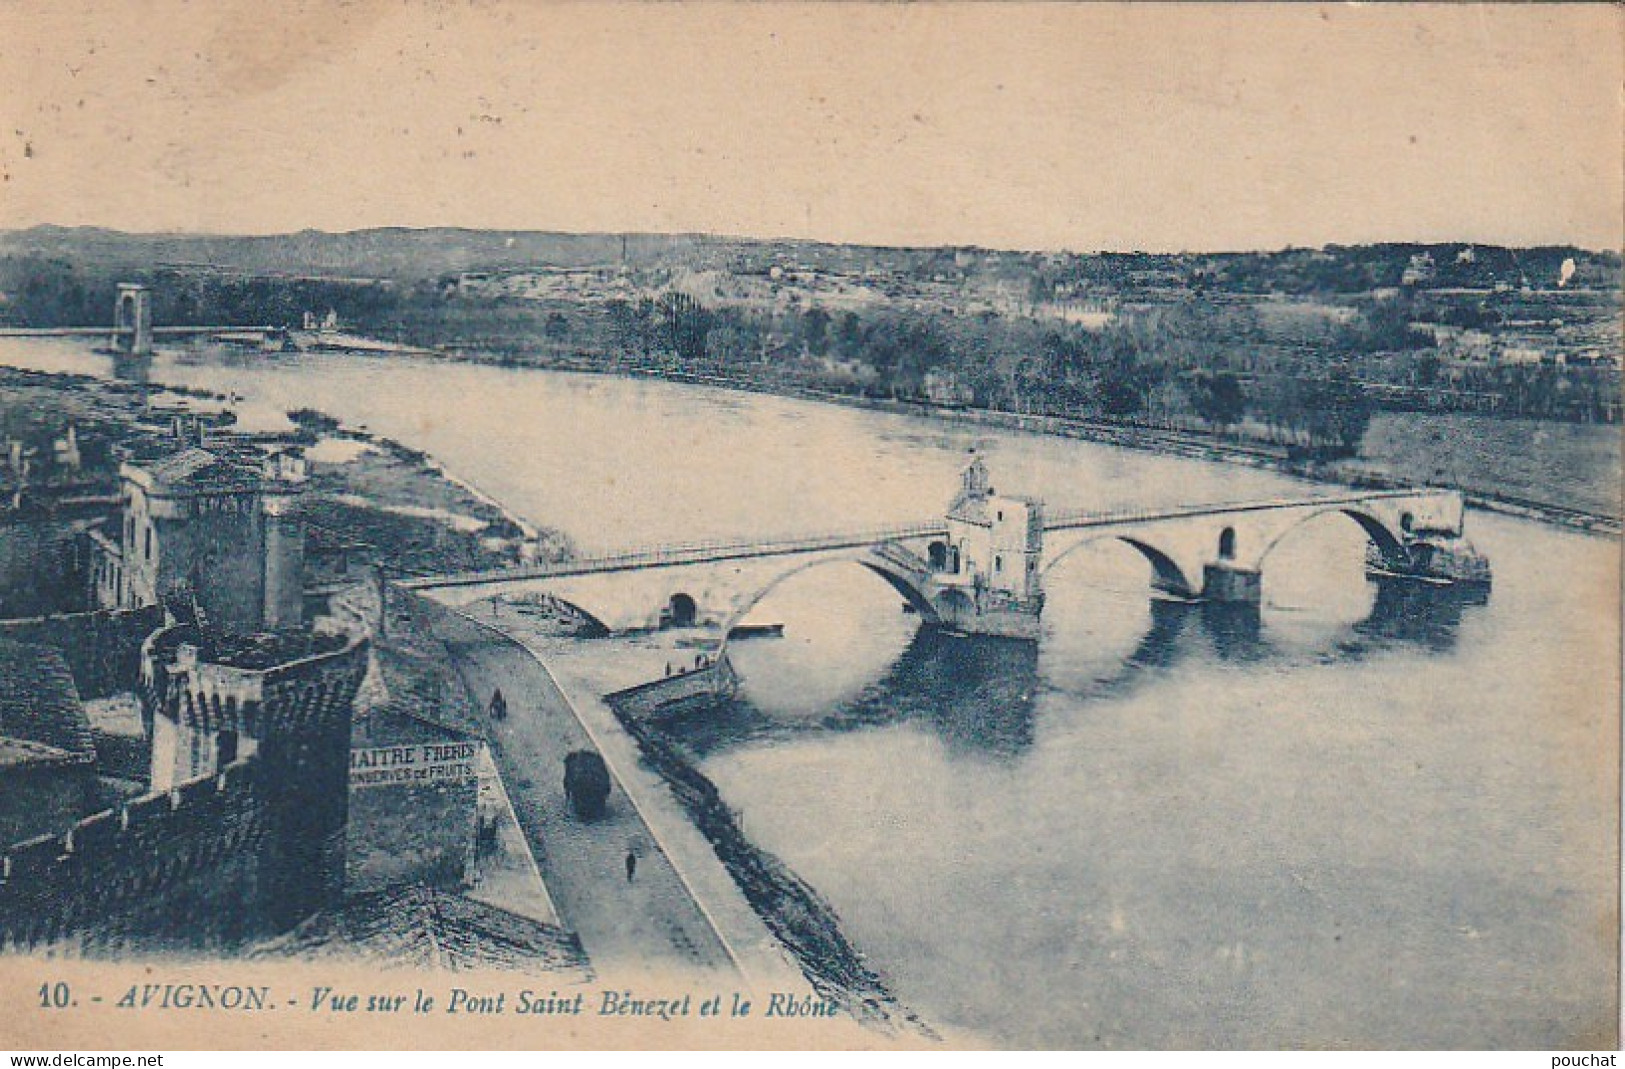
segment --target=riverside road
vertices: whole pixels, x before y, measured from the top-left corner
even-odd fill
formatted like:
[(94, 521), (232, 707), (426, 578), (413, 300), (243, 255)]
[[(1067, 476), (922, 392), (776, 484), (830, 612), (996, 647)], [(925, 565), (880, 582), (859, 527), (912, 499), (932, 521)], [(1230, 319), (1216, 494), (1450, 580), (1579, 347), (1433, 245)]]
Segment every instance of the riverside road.
[[(618, 775), (604, 816), (589, 823), (575, 817), (563, 788), (563, 755), (574, 750), (598, 749), (565, 697), (530, 651), (485, 627), (448, 615), (440, 626), (462, 678), (474, 694), (488, 696), (500, 686), (508, 704), (508, 717), (488, 724), (488, 739), (517, 816), (564, 923), (579, 935), (587, 955), (601, 975), (624, 967), (644, 972), (667, 970), (730, 970), (733, 966), (726, 946), (685, 887), (661, 845), (630, 800)], [(637, 856), (635, 875), (628, 880), (625, 862), (629, 850)]]

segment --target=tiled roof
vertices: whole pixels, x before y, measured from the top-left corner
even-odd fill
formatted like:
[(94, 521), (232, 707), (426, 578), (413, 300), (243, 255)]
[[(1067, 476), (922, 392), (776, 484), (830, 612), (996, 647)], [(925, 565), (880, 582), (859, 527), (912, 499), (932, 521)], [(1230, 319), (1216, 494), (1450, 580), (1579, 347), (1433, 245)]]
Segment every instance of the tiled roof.
[(200, 447), (190, 447), (143, 465), (157, 483), (173, 488), (190, 487), (252, 487), (261, 481), (257, 471), (232, 459)]
[(352, 746), (358, 747), (404, 745), (427, 743), (454, 742), (478, 738), (473, 733), (436, 721), (416, 702), (399, 698), (391, 698), (388, 702), (366, 715), (355, 719), (352, 729)]
[(342, 906), (316, 914), (289, 933), (261, 945), (250, 956), (372, 959), (407, 968), (459, 970), (501, 969), (524, 972), (570, 973), (582, 982), (593, 977), (577, 937), (561, 929), (462, 896), (421, 886), (410, 887), (354, 896)]
[(990, 524), (988, 509), (989, 497), (962, 495), (952, 503), (947, 514), (949, 519), (985, 526)]
[(81, 763), (73, 754), (55, 747), (13, 738), (0, 737), (0, 769), (23, 766), (35, 766), (71, 765)]
[(95, 750), (89, 722), (70, 672), (61, 652), (51, 647), (0, 640), (0, 740), (10, 741), (11, 764), (26, 763), (22, 756), (31, 752), (36, 760), (89, 765), (95, 761)]
[(220, 461), (216, 455), (202, 448), (192, 447), (176, 452), (148, 464), (148, 469), (156, 479), (167, 482), (175, 482), (182, 481)]

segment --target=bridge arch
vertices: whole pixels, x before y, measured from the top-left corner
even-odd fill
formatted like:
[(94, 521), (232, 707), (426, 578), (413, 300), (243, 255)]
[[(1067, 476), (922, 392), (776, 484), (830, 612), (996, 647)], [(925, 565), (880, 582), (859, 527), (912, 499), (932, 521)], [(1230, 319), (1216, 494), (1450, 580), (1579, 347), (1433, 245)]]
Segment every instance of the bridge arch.
[(585, 606), (580, 600), (549, 594), (553, 598), (554, 602), (571, 610), (579, 616), (582, 623), (591, 629), (591, 633), (606, 635), (612, 634), (614, 630), (601, 612), (595, 612)]
[(679, 590), (668, 598), (667, 616), (671, 625), (678, 627), (689, 627), (695, 624), (698, 614), (698, 606), (693, 596)]
[(1131, 535), (1112, 532), (1104, 532), (1077, 541), (1046, 562), (1041, 575), (1046, 576), (1065, 559), (1084, 547), (1110, 540), (1120, 541), (1137, 550), (1152, 566), (1155, 587), (1185, 597), (1196, 597), (1196, 589), (1183, 569), (1168, 553), (1144, 540)]
[(416, 591), (417, 596), (426, 598), (430, 603), (444, 605), (462, 613), (476, 612), (474, 607), (492, 599), (501, 599), (510, 604), (551, 604), (571, 613), (593, 634), (611, 635), (616, 630), (608, 623), (614, 616), (588, 607), (587, 599), (561, 594), (546, 587), (533, 586), (528, 589), (519, 584), (514, 587), (498, 586), (462, 599), (453, 596), (454, 588), (438, 591)]
[[(1385, 557), (1399, 557), (1405, 553), (1404, 534), (1393, 529), (1381, 518), (1372, 512), (1356, 505), (1343, 504), (1307, 511), (1295, 517), (1292, 522), (1270, 536), (1259, 551), (1254, 562), (1259, 568), (1272, 551), (1287, 537), (1305, 525), (1323, 516), (1336, 513), (1347, 516), (1361, 528), (1370, 542), (1378, 547)], [(1408, 520), (1412, 514), (1405, 512), (1403, 517)]]
[(844, 564), (857, 564), (884, 580), (899, 593), (926, 623), (940, 623), (941, 617), (937, 608), (906, 572), (873, 552), (874, 546), (840, 554), (825, 556), (795, 564), (778, 573), (733, 608), (722, 627), (717, 655), (725, 654), (732, 631), (743, 622), (752, 610), (786, 581), (804, 572), (827, 565)]

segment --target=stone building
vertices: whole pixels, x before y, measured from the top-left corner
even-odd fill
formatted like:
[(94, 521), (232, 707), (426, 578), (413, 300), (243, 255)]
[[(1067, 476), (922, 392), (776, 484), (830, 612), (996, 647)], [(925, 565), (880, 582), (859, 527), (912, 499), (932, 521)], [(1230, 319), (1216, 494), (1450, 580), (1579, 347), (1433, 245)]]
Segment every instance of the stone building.
[[(85, 533), (90, 591), (99, 611), (0, 622), (0, 708), (0, 947), (61, 950), (235, 946), (288, 929), (342, 898), (344, 888), (350, 732), (354, 702), (369, 662), (365, 630), (305, 627), (303, 588), (303, 456), (292, 450), (266, 452), (249, 443), (204, 446), (199, 428), (181, 428), (163, 456), (125, 461), (117, 515)], [(146, 753), (144, 780), (112, 790), (102, 775), (80, 698), (138, 692)]]
[(944, 583), (959, 575), (974, 592), (983, 592), (1017, 601), (1027, 601), (1040, 596), (1039, 568), (1042, 551), (1044, 516), (1042, 503), (1034, 499), (996, 495), (985, 466), (979, 457), (963, 471), (961, 489), (947, 512), (948, 540), (940, 551), (933, 549), (933, 564), (947, 574), (937, 577)]
[(480, 769), (485, 743), (477, 736), (437, 722), (407, 701), (393, 700), (354, 721), (351, 736), (346, 886), (349, 891), (371, 891), (408, 884), (419, 884), (460, 890), (473, 882), (479, 825)]
[(266, 788), (266, 838), (262, 848), (261, 899), (269, 926), (280, 930), (341, 897), (344, 887), (350, 736), (353, 702), (368, 668), (365, 637), (338, 632), (289, 632), (227, 637), (184, 622), (155, 631), (143, 649), (142, 688), (143, 716), (151, 726), (153, 792), (213, 778), (238, 761), (252, 761)]
[[(302, 632), (232, 636), (204, 631), (190, 621), (166, 624), (150, 634), (141, 650), (140, 686), (142, 713), (151, 743), (150, 779), (144, 794), (112, 803), (93, 795), (94, 758), (67, 707), (72, 682), (51, 688), (30, 682), (25, 693), (58, 693), (65, 708), (32, 720), (55, 725), (53, 738), (12, 738), (27, 721), (4, 702), (8, 751), (30, 760), (0, 766), (0, 799), (31, 801), (27, 828), (14, 813), (6, 830), (29, 835), (0, 849), (0, 948), (84, 952), (110, 949), (235, 946), (291, 927), (340, 899), (343, 889), (349, 731), (353, 702), (367, 667), (367, 643), (363, 635)], [(66, 679), (66, 667), (54, 651), (8, 661), (0, 645), (0, 664), (34, 665), (29, 678)]]
[(189, 592), (212, 626), (238, 633), (295, 628), (303, 623), (303, 570), (304, 532), (299, 510), (305, 475), (303, 459), (288, 452), (250, 455), (192, 445), (156, 460), (127, 462), (121, 466), (122, 496), (118, 535), (93, 538), (92, 582), (101, 608), (131, 608), (159, 603), (176, 593)]

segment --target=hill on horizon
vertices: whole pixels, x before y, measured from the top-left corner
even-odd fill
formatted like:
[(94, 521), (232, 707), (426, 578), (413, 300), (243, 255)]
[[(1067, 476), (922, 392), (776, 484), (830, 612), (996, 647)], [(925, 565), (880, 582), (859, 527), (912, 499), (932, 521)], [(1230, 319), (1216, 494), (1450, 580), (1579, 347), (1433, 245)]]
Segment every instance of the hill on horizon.
[[(232, 235), (181, 233), (134, 233), (93, 226), (65, 227), (47, 224), (19, 230), (0, 231), (0, 255), (44, 255), (117, 268), (206, 267), (269, 275), (289, 274), (412, 280), (466, 272), (523, 270), (528, 268), (685, 267), (751, 271), (764, 270), (783, 258), (826, 270), (916, 271), (951, 256), (991, 265), (1008, 259), (1033, 263), (1127, 257), (1160, 263), (1274, 256), (1311, 251), (1302, 249), (1169, 253), (1132, 251), (1083, 253), (988, 249), (976, 246), (901, 247), (841, 244), (793, 238), (761, 238), (703, 234), (605, 233), (474, 229), (455, 227), (383, 227), (337, 232), (308, 229), (288, 234)], [(1573, 255), (1618, 264), (1619, 254), (1563, 245), (1516, 249), (1476, 243), (1385, 243), (1323, 247), (1344, 252), (1378, 250), (1389, 256), (1428, 252), (1451, 254), (1465, 248), (1546, 259)]]

